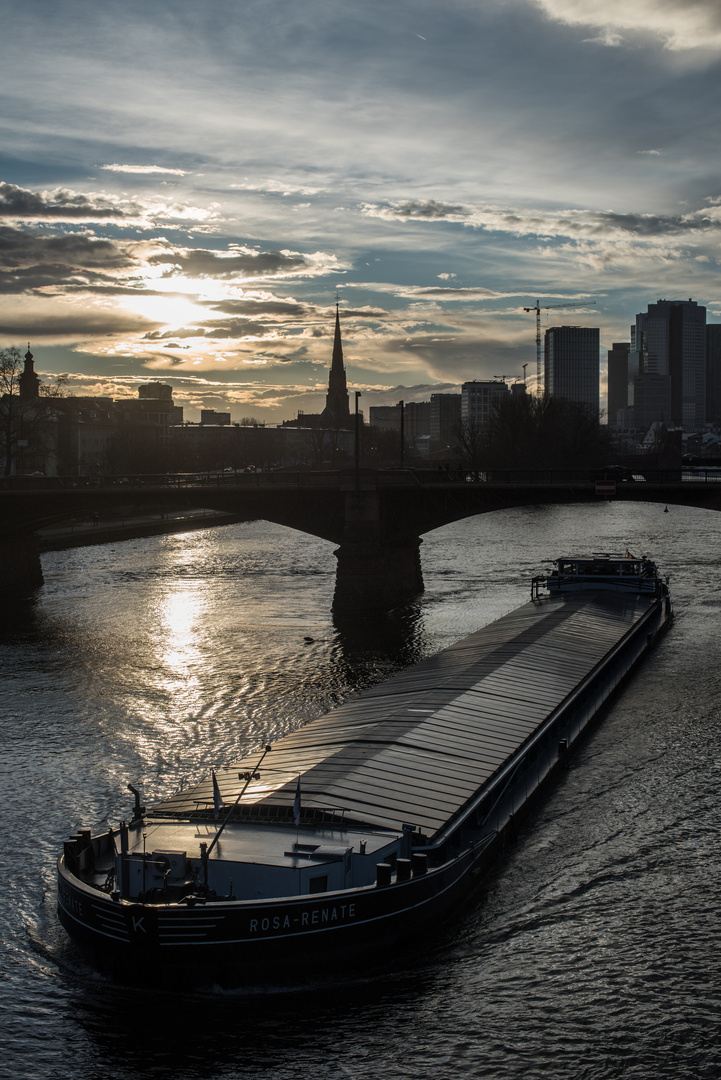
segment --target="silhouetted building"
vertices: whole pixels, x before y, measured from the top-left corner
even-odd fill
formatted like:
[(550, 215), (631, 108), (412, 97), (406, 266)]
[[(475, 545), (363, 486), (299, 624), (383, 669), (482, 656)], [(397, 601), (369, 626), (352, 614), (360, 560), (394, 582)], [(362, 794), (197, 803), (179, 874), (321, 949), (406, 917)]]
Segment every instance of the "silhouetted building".
[(655, 424), (669, 425), (671, 413), (671, 376), (652, 373), (646, 373), (634, 378), (633, 399), (633, 424), (638, 431), (645, 431)]
[(461, 418), (463, 423), (480, 431), (488, 428), (501, 403), (510, 397), (510, 387), (503, 381), (473, 381), (462, 384)]
[(615, 426), (619, 421), (619, 413), (626, 409), (629, 403), (629, 393), (628, 389), (629, 377), (629, 361), (630, 343), (613, 343), (612, 348), (607, 352), (608, 372), (608, 400), (607, 415), (608, 423)]
[(600, 413), (600, 345), (598, 328), (563, 326), (549, 328), (545, 335), (544, 366), (544, 387), (546, 397), (560, 398), (587, 406), (593, 415), (598, 417)]
[(406, 402), (405, 407), (405, 416), (404, 420), (405, 436), (408, 443), (415, 443), (418, 438), (430, 436), (430, 416), (431, 410), (430, 401), (422, 402)]
[(298, 413), (295, 420), (284, 422), (284, 426), (320, 427), (327, 429), (350, 430), (355, 422), (351, 420), (345, 368), (344, 367), (338, 303), (336, 306), (336, 316), (334, 342), (325, 409), (319, 414)]
[(329, 377), (329, 387), (326, 399), (326, 407), (321, 415), (324, 423), (328, 426), (345, 429), (350, 427), (350, 420), (349, 397), (347, 389), (346, 374), (344, 366), (338, 304), (337, 303), (334, 343), (331, 366)]
[(200, 424), (225, 425), (231, 424), (231, 416), (229, 412), (225, 413), (221, 413), (211, 409), (202, 409), (200, 416)]
[[(689, 432), (700, 429), (706, 421), (706, 309), (689, 300), (661, 300), (648, 306), (647, 312), (638, 314), (632, 330), (631, 352), (638, 354), (638, 369), (634, 384), (634, 406), (637, 427), (660, 420)], [(652, 402), (658, 402), (657, 407), (663, 411), (651, 417), (648, 410)], [(654, 385), (645, 387), (645, 380), (653, 381)], [(639, 413), (639, 402), (643, 403), (643, 411)], [(663, 390), (662, 379), (667, 385)]]
[[(430, 422), (431, 406), (429, 402), (404, 402), (403, 409), (404, 439), (408, 445), (413, 444), (418, 437), (430, 435)], [(401, 419), (401, 403), (390, 406), (371, 406), (369, 410), (370, 425), (381, 430), (400, 431)]]
[(25, 363), (23, 371), (18, 378), (19, 394), (21, 400), (26, 401), (38, 398), (39, 394), (40, 381), (34, 369), (33, 360), (33, 356), (28, 345), (28, 350), (25, 355)]
[(401, 409), (400, 405), (394, 405), (390, 406), (371, 406), (369, 410), (369, 421), (371, 426), (386, 431), (400, 431), (401, 415)]
[(453, 446), (456, 440), (461, 414), (462, 394), (432, 394), (430, 400), (430, 428), (431, 444), (433, 448), (440, 448)]
[(706, 329), (706, 421), (716, 427), (721, 427), (721, 323), (716, 324), (707, 324)]

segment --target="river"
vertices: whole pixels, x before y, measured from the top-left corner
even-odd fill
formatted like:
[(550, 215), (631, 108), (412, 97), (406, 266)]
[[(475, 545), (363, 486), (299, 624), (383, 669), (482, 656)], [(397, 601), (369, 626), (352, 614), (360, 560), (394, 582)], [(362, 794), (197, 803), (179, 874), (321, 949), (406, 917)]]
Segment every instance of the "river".
[[(380, 618), (335, 624), (330, 612), (334, 580), (333, 545), (262, 521), (44, 555), (45, 584), (33, 602), (6, 610), (2, 625), (2, 768), (0, 1076), (49, 1080), (238, 1080), (401, 1080), (461, 1078), (715, 1078), (721, 1077), (721, 853), (720, 804), (721, 515), (682, 507), (610, 502), (592, 506), (523, 508), (471, 518), (428, 534), (421, 549), (426, 589), (418, 603)], [(427, 656), (528, 599), (531, 578), (559, 555), (628, 550), (653, 557), (670, 580), (676, 616), (672, 627), (580, 747), (469, 909), (380, 975), (360, 978), (348, 969), (300, 988), (261, 985), (245, 990), (148, 991), (114, 984), (85, 966), (55, 918), (55, 864), (65, 836), (79, 827), (128, 816), (131, 782), (150, 800), (164, 796), (324, 712), (353, 692)]]

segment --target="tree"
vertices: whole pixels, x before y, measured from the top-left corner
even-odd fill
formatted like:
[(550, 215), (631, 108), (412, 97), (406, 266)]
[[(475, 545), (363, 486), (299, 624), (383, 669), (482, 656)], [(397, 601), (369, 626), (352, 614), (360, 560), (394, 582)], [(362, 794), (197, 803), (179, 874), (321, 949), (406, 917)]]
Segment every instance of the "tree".
[(19, 379), (25, 366), (20, 348), (13, 346), (0, 351), (0, 421), (2, 429), (2, 451), (4, 459), (4, 475), (9, 477), (13, 472), (19, 443), (23, 443), (23, 417), (19, 394)]
[(60, 375), (54, 384), (43, 384), (38, 381), (39, 396), (21, 397), (21, 376), (25, 368), (25, 359), (19, 347), (13, 346), (0, 351), (0, 456), (3, 462), (3, 472), (6, 477), (25, 468), (46, 468), (46, 457), (53, 452), (57, 437), (56, 411), (51, 402), (67, 396), (66, 378)]
[(598, 417), (586, 405), (561, 398), (537, 398), (527, 395), (512, 396), (501, 403), (491, 421), (487, 459), (489, 466), (497, 468), (550, 469), (573, 468), (595, 468), (602, 465), (611, 452), (611, 437), (607, 428), (600, 425)]
[(456, 440), (456, 448), (464, 468), (475, 471), (487, 464), (489, 456), (490, 428), (485, 428), (473, 422), (466, 420), (460, 420), (457, 425), (455, 434)]

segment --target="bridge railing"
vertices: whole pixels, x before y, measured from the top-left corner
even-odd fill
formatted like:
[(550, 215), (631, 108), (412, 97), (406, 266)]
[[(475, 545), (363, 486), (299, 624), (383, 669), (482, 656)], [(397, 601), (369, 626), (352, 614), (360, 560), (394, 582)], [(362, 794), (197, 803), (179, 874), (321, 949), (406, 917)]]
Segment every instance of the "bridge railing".
[(650, 469), (639, 472), (616, 467), (605, 469), (487, 469), (480, 470), (460, 469), (412, 470), (419, 482), (426, 485), (456, 483), (473, 484), (518, 485), (591, 484), (599, 480), (614, 480), (619, 484), (648, 483), (677, 483), (683, 480), (713, 480), (713, 470), (707, 470), (708, 475), (691, 474), (688, 470), (674, 469), (661, 470)]
[(614, 480), (617, 485), (698, 483), (721, 484), (721, 467), (687, 467), (672, 469), (646, 469), (639, 471), (614, 466), (606, 469), (487, 469), (481, 470), (437, 468), (389, 469), (384, 470), (362, 469), (357, 475), (354, 470), (219, 472), (138, 474), (117, 476), (65, 477), (23, 476), (0, 477), (0, 491), (36, 491), (79, 488), (132, 489), (159, 487), (174, 489), (203, 489), (223, 487), (245, 488), (292, 487), (296, 488), (337, 489), (359, 481), (365, 486), (383, 488), (413, 485), (537, 485), (546, 487), (556, 485), (588, 485), (600, 480)]

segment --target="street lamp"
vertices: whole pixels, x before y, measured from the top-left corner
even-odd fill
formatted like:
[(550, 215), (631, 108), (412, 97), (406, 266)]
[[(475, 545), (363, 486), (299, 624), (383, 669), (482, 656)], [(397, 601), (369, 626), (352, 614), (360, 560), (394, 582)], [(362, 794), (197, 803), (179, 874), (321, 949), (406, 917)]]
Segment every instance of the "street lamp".
[(400, 418), (400, 464), (401, 470), (404, 466), (404, 400), (399, 400)]
[(356, 489), (359, 489), (360, 447), (359, 412), (358, 402), (361, 395), (361, 391), (355, 391), (355, 481)]

